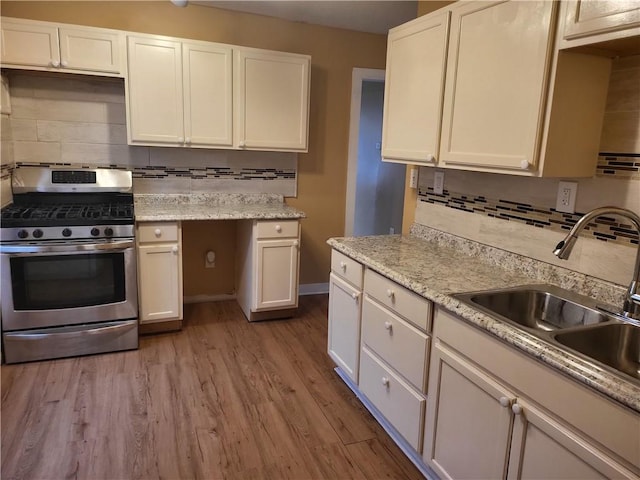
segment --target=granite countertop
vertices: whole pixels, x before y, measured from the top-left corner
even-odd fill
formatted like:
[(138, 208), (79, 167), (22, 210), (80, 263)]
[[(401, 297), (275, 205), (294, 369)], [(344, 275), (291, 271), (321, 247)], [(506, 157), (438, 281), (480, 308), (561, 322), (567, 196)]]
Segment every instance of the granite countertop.
[(474, 256), (455, 248), (414, 236), (391, 235), (353, 238), (333, 238), (326, 241), (330, 246), (368, 267), (441, 306), (460, 317), (545, 363), (627, 406), (640, 413), (640, 386), (606, 370), (595, 367), (580, 357), (547, 343), (524, 331), (462, 303), (451, 295), (457, 293), (503, 288), (529, 284), (552, 283), (543, 281), (521, 271), (492, 263), (478, 254)]
[(173, 194), (167, 195), (143, 194), (134, 196), (135, 221), (169, 221), (202, 220), (277, 219), (298, 219), (306, 217), (305, 213), (285, 204), (282, 196), (269, 194), (262, 195), (258, 194), (251, 195), (243, 194)]

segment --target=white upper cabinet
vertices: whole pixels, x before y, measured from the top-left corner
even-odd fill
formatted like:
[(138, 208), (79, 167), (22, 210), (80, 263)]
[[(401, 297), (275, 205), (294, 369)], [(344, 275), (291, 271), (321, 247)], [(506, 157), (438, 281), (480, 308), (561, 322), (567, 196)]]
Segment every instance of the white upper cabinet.
[(124, 76), (124, 33), (119, 31), (80, 26), (62, 25), (46, 22), (8, 18), (2, 18), (2, 67), (66, 72), (108, 76)]
[(544, 111), (547, 73), (549, 69), (554, 2), (541, 1), (513, 2), (472, 2), (453, 10), (452, 15), (442, 128), (441, 161), (448, 164), (527, 170), (535, 165)]
[[(636, 0), (571, 0), (562, 2), (561, 23), (564, 28), (561, 45), (562, 48), (584, 45), (632, 37), (640, 35), (640, 3)], [(639, 39), (635, 37), (635, 53), (637, 53)]]
[(128, 40), (129, 70), (127, 89), (129, 140), (130, 144), (284, 151), (307, 151), (310, 58), (306, 56), (236, 47), (208, 42), (182, 41), (178, 38), (150, 36), (130, 36)]
[(130, 143), (173, 144), (184, 144), (182, 69), (182, 51), (180, 42), (160, 39), (153, 37), (128, 37), (128, 57), (129, 69), (127, 95), (128, 120)]
[[(542, 1), (513, 1), (461, 1), (390, 31), (389, 38), (383, 140), (383, 156), (385, 160), (436, 165), (440, 167), (530, 176), (559, 177), (586, 177), (595, 174), (611, 64), (610, 58), (560, 50), (555, 34), (559, 2)], [(447, 14), (451, 17), (447, 31)]]
[(449, 20), (450, 13), (446, 12), (424, 16), (391, 30), (388, 37), (386, 70), (383, 125), (382, 156), (386, 161), (401, 161), (432, 164), (437, 161), (440, 138), (440, 130)]
[(136, 36), (128, 38), (129, 70), (127, 94), (128, 98), (130, 143), (172, 146), (219, 147), (232, 147), (232, 50), (230, 46), (203, 42), (185, 42), (153, 36)]
[(231, 146), (233, 142), (232, 129), (232, 49), (225, 45), (194, 43), (183, 43), (183, 71), (185, 144), (190, 145), (208, 145)]
[(307, 151), (308, 145), (309, 88), (310, 78), (310, 57), (287, 53), (238, 48), (235, 53), (236, 57), (235, 87), (236, 143), (239, 148), (262, 150), (295, 151)]

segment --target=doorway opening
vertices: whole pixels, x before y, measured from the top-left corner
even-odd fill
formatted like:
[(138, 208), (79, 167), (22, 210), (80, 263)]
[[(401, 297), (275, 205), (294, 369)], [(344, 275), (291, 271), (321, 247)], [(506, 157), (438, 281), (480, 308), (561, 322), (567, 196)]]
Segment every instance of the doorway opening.
[(384, 100), (384, 70), (354, 68), (352, 79), (351, 116), (349, 138), (349, 148), (345, 224), (345, 236), (357, 236), (401, 233), (404, 197), (405, 177), (405, 166), (400, 164), (381, 162), (382, 115)]

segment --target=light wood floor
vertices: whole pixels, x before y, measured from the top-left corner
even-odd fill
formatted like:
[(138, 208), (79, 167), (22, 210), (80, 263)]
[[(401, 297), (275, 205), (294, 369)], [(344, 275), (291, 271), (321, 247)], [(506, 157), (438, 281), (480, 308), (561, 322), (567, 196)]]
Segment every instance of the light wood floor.
[(298, 318), (248, 324), (235, 302), (229, 301), (185, 306), (185, 328), (180, 332), (141, 337), (140, 350), (70, 359), (2, 366), (1, 441), (2, 479), (126, 479), (131, 478), (200, 479), (335, 479), (422, 478), (417, 469), (411, 464), (338, 377), (326, 352), (327, 296), (302, 297)]

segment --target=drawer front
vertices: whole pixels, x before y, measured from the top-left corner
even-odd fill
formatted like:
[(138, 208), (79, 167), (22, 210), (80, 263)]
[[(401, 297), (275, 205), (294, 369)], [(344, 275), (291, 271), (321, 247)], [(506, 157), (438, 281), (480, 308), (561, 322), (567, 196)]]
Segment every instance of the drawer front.
[(175, 222), (144, 222), (137, 225), (137, 237), (139, 243), (166, 242), (177, 242), (179, 238), (179, 233), (178, 224)]
[(335, 250), (332, 250), (331, 263), (331, 271), (335, 274), (346, 280), (357, 288), (362, 290), (363, 280), (363, 266), (358, 262)]
[(372, 350), (399, 373), (415, 387), (422, 392), (426, 392), (426, 377), (429, 346), (429, 337), (416, 328), (384, 308), (375, 303), (367, 296), (364, 301), (362, 320), (362, 341)]
[(374, 353), (363, 347), (361, 353), (359, 388), (373, 404), (419, 454), (422, 449), (422, 435), (424, 419), (424, 407), (426, 402), (424, 398), (380, 361), (376, 358)]
[(385, 277), (371, 270), (365, 271), (365, 285), (364, 289), (366, 293), (390, 309), (418, 327), (428, 332), (431, 330), (431, 326), (432, 306), (431, 302), (401, 286)]
[(299, 222), (296, 220), (278, 220), (276, 221), (260, 221), (256, 222), (256, 228), (257, 238), (278, 238), (293, 237), (297, 238), (299, 235)]

